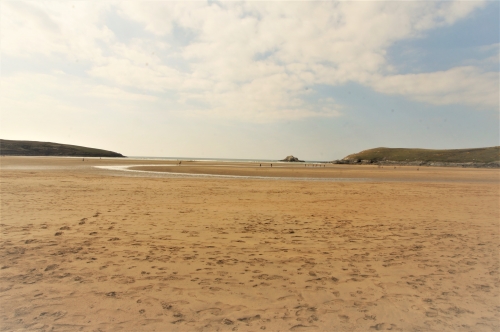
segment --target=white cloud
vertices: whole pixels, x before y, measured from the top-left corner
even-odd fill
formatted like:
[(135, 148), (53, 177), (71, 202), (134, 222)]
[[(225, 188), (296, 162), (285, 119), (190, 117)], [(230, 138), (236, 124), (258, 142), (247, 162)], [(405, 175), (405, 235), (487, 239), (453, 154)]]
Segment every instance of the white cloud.
[[(330, 100), (305, 101), (305, 89), (318, 84), (339, 85), (352, 81), (371, 86), (382, 93), (403, 95), (421, 101), (436, 104), (464, 103), (472, 106), (493, 107), (496, 73), (483, 73), (473, 68), (457, 68), (444, 72), (397, 76), (386, 57), (387, 49), (397, 41), (421, 36), (432, 29), (452, 24), (468, 15), (475, 9), (484, 5), (483, 1), (409, 2), (373, 1), (369, 2), (228, 2), (213, 4), (197, 2), (49, 2), (2, 2), (1, 31), (1, 52), (10, 56), (28, 58), (42, 55), (86, 62), (88, 77), (81, 77), (82, 83), (88, 91), (96, 91), (94, 84), (99, 84), (98, 91), (110, 96), (138, 99), (174, 91), (179, 97), (174, 106), (188, 113), (231, 117), (253, 121), (269, 121), (310, 117), (338, 116), (340, 107)], [(122, 19), (136, 21), (151, 35), (138, 40), (120, 41), (106, 24), (106, 14), (115, 10)], [(60, 84), (61, 91), (74, 83), (72, 77), (59, 75), (53, 84)], [(141, 94), (124, 93), (129, 89), (141, 90)], [(174, 38), (182, 38), (181, 43), (175, 43)], [(176, 61), (185, 64), (181, 69)], [(103, 97), (97, 93), (93, 97)]]
[(498, 73), (485, 73), (480, 71), (474, 67), (459, 67), (444, 71), (429, 73), (398, 75), (383, 77), (373, 80), (371, 85), (376, 91), (389, 94), (397, 94), (407, 96), (415, 100), (437, 105), (464, 104), (490, 109), (498, 109), (499, 105), (499, 77)]
[(125, 111), (134, 110), (133, 103), (152, 104), (158, 99), (153, 96), (129, 92), (120, 89), (96, 83), (92, 84), (76, 77), (70, 76), (60, 72), (55, 72), (50, 75), (46, 74), (21, 73), (0, 79), (1, 92), (0, 97), (0, 103), (5, 111), (24, 114), (28, 118), (35, 114), (45, 113), (54, 115), (63, 113), (86, 114), (92, 113), (96, 114), (102, 111), (120, 108)]
[(190, 100), (197, 100), (201, 102), (207, 102), (211, 106), (209, 110), (193, 112), (196, 115), (203, 115), (206, 111), (211, 115), (228, 118), (237, 118), (241, 120), (250, 120), (258, 122), (272, 121), (285, 119), (294, 120), (310, 117), (332, 117), (341, 115), (339, 111), (340, 107), (331, 98), (319, 101), (314, 105), (309, 105), (300, 97), (305, 94), (301, 83), (298, 79), (289, 77), (284, 73), (278, 73), (276, 74), (256, 79), (249, 83), (224, 91), (216, 91), (206, 90), (197, 94), (193, 94), (186, 96), (185, 101), (187, 105)]
[(106, 27), (98, 24), (101, 14), (110, 6), (91, 2), (40, 2), (2, 1), (1, 6), (1, 51), (5, 54), (20, 57), (29, 57), (39, 54), (51, 56), (62, 55), (68, 58), (86, 60), (96, 63), (102, 58), (102, 52), (100, 44), (110, 42), (113, 38), (113, 33)]
[[(206, 102), (216, 111), (228, 107), (225, 113), (242, 114), (255, 113), (260, 118), (264, 108), (269, 111), (301, 108), (303, 116), (310, 116), (314, 111), (305, 109), (300, 102), (301, 93), (305, 87), (320, 84), (337, 85), (352, 81), (370, 85), (374, 78), (382, 77), (389, 82), (394, 69), (386, 61), (386, 51), (395, 41), (422, 36), (428, 30), (451, 24), (465, 17), (485, 3), (479, 2), (372, 2), (289, 2), (285, 4), (276, 2), (258, 2), (213, 4), (187, 3), (177, 6), (162, 2), (156, 6), (144, 6), (139, 3), (127, 3), (122, 9), (122, 15), (142, 23), (150, 31), (159, 35), (170, 35), (175, 24), (194, 33), (195, 39), (182, 50), (183, 57), (190, 63), (193, 75), (212, 83), (213, 87), (225, 86), (226, 90), (218, 95), (217, 90), (199, 94), (188, 94)], [(476, 96), (478, 91), (462, 95), (470, 98), (452, 98), (453, 91), (463, 91), (463, 87), (450, 80), (443, 103), (465, 102), (470, 105), (486, 106)], [(475, 82), (488, 84), (491, 75), (474, 75)], [(257, 92), (254, 87), (255, 82), (268, 87)], [(423, 92), (417, 100), (433, 102), (434, 98), (425, 98)], [(252, 98), (243, 92), (260, 94)], [(392, 94), (387, 85), (382, 91)], [(322, 105), (317, 105), (318, 115)], [(280, 82), (276, 82), (275, 77), (280, 77)], [(415, 98), (408, 90), (407, 95)], [(274, 87), (271, 91), (269, 85)]]

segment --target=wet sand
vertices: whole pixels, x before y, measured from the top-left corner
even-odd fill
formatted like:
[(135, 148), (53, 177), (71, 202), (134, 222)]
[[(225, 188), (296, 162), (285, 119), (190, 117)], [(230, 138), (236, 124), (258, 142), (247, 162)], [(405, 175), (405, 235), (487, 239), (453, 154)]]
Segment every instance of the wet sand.
[(322, 169), (308, 169), (302, 165), (274, 165), (263, 170), (252, 164), (183, 162), (183, 166), (156, 166), (155, 170), (209, 174), (250, 176), (259, 172), (272, 177), (296, 176), (302, 177), (366, 179), (370, 181), (306, 181), (229, 178), (153, 176), (149, 173), (116, 171), (91, 167), (117, 165), (166, 165), (166, 161), (107, 159), (1, 157), (1, 210), (0, 329), (6, 331), (18, 330), (99, 331), (359, 331), (382, 330), (427, 331), (496, 331), (500, 329), (499, 250), (500, 191), (499, 170), (444, 168), (389, 167), (330, 165)]
[(277, 163), (272, 166), (268, 164), (248, 163), (230, 163), (222, 165), (218, 164), (194, 162), (186, 163), (179, 165), (169, 165), (131, 166), (126, 169), (133, 170), (160, 173), (190, 174), (250, 177), (279, 178), (339, 180), (351, 180), (378, 181), (437, 182), (455, 181), (464, 182), (492, 182), (500, 180), (500, 172), (483, 169), (474, 169), (433, 167), (396, 166), (358, 165), (308, 164)]

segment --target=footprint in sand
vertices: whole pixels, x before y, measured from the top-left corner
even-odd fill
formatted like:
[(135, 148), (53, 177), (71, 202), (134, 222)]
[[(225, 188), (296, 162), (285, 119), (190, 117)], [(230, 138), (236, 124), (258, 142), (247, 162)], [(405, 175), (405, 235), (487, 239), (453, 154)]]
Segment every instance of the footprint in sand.
[(312, 325), (308, 326), (300, 324), (298, 325), (296, 325), (290, 328), (291, 331), (304, 331), (308, 330), (310, 331), (317, 330), (318, 326)]
[(225, 317), (222, 321), (223, 324), (228, 325), (232, 325), (235, 323), (231, 320), (226, 318)]
[(136, 282), (135, 278), (128, 276), (114, 276), (110, 278), (115, 282), (119, 284), (131, 284)]
[(389, 324), (391, 325), (384, 323), (380, 323), (373, 326), (370, 326), (370, 329), (375, 330), (393, 330), (398, 327), (394, 324)]
[(238, 318), (238, 322), (239, 321), (246, 323), (249, 323), (256, 320), (260, 320), (261, 318), (261, 316), (260, 315), (256, 315), (254, 316)]
[[(215, 308), (209, 308), (200, 310), (196, 312), (198, 315), (203, 316), (216, 316), (221, 314), (222, 310), (219, 308), (213, 307)], [(231, 324), (227, 324), (225, 325), (229, 325)]]
[(54, 270), (60, 265), (54, 264), (47, 266), (44, 271), (49, 271)]

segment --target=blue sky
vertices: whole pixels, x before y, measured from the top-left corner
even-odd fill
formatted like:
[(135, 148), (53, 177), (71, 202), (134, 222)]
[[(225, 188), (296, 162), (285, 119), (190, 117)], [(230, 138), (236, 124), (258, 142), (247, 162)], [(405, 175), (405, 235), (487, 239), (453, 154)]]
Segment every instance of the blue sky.
[(1, 1), (1, 102), (0, 121), (1, 138), (59, 142), (108, 149), (130, 156), (157, 156), (279, 159), (291, 154), (307, 160), (333, 160), (361, 150), (378, 147), (463, 148), (499, 145), (499, 1), (453, 1), (251, 2), (156, 2)]

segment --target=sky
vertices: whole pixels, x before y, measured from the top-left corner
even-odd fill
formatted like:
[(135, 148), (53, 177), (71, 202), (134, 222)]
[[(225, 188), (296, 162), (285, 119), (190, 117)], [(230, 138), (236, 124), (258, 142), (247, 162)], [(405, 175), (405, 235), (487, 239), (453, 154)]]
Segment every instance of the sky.
[(107, 149), (131, 156), (267, 159), (281, 159), (289, 155), (308, 160), (339, 160), (349, 154), (376, 147), (396, 147), (442, 149), (482, 147), (500, 145), (499, 112), (500, 2), (494, 1), (238, 1), (3, 1), (0, 5), (0, 139), (45, 141)]

